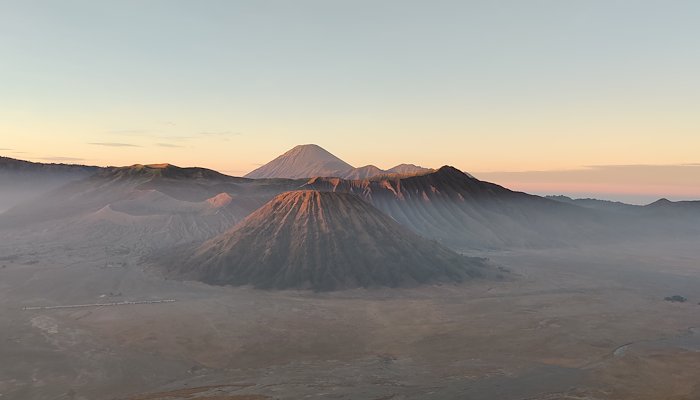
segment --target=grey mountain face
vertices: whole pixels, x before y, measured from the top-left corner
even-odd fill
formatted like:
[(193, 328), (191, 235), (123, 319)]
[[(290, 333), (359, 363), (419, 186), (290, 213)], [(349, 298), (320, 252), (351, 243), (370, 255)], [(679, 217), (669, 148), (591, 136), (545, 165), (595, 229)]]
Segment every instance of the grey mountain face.
[(356, 168), (335, 156), (316, 144), (298, 145), (266, 164), (249, 173), (246, 177), (255, 179), (268, 178), (286, 178), (291, 179), (321, 177), (338, 177), (348, 179), (367, 179), (380, 176), (413, 175), (433, 171), (429, 169), (410, 164), (400, 164), (388, 170), (383, 170), (373, 165)]
[(308, 145), (300, 145), (293, 148), (270, 162), (247, 174), (246, 177), (255, 179), (266, 178), (305, 178), (315, 176), (339, 176), (353, 167), (325, 150), (317, 145), (310, 144)]

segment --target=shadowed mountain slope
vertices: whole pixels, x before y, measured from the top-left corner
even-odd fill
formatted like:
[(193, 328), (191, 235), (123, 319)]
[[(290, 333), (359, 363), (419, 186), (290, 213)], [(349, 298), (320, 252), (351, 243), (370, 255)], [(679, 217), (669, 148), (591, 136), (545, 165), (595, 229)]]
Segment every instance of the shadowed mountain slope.
[(548, 199), (561, 202), (598, 210), (616, 212), (623, 212), (632, 213), (638, 211), (641, 206), (633, 205), (615, 201), (602, 200), (590, 198), (576, 199), (561, 195), (553, 195), (549, 196), (544, 196)]
[(0, 213), (16, 205), (61, 186), (69, 182), (82, 179), (100, 170), (100, 167), (68, 164), (44, 163), (37, 163), (5, 157), (0, 157)]
[[(156, 191), (183, 202), (202, 202), (223, 192), (234, 193), (242, 185), (251, 181), (247, 179), (231, 177), (212, 170), (201, 168), (182, 168), (167, 164), (137, 165), (126, 167), (111, 167), (102, 169), (87, 178), (69, 183), (44, 195), (12, 208), (0, 216), (0, 224), (43, 222), (93, 212), (114, 203), (140, 197), (139, 191)], [(161, 206), (151, 197), (150, 205), (142, 196), (140, 202), (145, 208), (156, 209)], [(265, 201), (245, 209), (248, 214)], [(280, 191), (275, 191), (266, 201)]]
[(672, 201), (664, 198), (645, 206), (639, 207), (638, 215), (650, 222), (649, 230), (664, 231), (671, 233), (678, 232), (679, 221), (684, 233), (690, 235), (697, 234), (700, 229), (700, 201)]
[(227, 176), (211, 170), (200, 168), (182, 168), (167, 164), (157, 164), (103, 169), (87, 178), (72, 182), (13, 208), (0, 215), (0, 230), (13, 229), (30, 233), (38, 231), (58, 242), (65, 244), (121, 245), (146, 250), (166, 247), (178, 244), (204, 241), (224, 231), (282, 191), (288, 190), (300, 185), (297, 181), (267, 181), (262, 184), (258, 181)]
[(316, 178), (309, 181), (303, 188), (307, 189), (350, 193), (358, 195), (403, 225), (426, 237), (436, 239), (447, 245), (458, 248), (495, 248), (507, 246), (546, 246), (562, 244), (572, 239), (572, 235), (579, 239), (593, 237), (600, 229), (600, 219), (596, 212), (578, 207), (519, 192), (515, 192), (494, 184), (478, 180), (452, 167), (446, 166), (433, 173), (410, 177), (375, 180), (346, 180), (335, 178)]
[(486, 274), (484, 260), (461, 256), (434, 242), (419, 237), (356, 196), (349, 194), (312, 191), (293, 191), (279, 195), (230, 230), (203, 244), (184, 264), (174, 270), (185, 277), (212, 284), (253, 285), (260, 288), (310, 288), (316, 290), (329, 290), (354, 287), (408, 285), (438, 280), (457, 281)]
[(696, 212), (700, 211), (700, 201), (671, 201), (667, 199), (663, 198), (644, 206), (644, 209), (652, 211), (687, 211)]
[(625, 224), (635, 226), (636, 233), (646, 232), (651, 233), (661, 233), (666, 235), (683, 232), (690, 234), (696, 234), (700, 229), (700, 201), (673, 201), (663, 198), (643, 206), (596, 199), (574, 199), (564, 196), (546, 196), (550, 199), (596, 210), (609, 216), (627, 216)]

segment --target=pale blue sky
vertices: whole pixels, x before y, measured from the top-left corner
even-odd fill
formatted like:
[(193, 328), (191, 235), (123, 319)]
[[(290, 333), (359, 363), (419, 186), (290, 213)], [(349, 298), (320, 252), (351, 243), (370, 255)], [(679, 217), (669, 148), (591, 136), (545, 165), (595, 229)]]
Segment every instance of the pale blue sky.
[(694, 1), (265, 1), (68, 1), (0, 1), (0, 148), (13, 149), (2, 154), (35, 160), (65, 157), (96, 164), (124, 164), (166, 161), (243, 173), (299, 143), (317, 143), (357, 166), (372, 163), (384, 168), (403, 161), (433, 166), (451, 164), (470, 171), (514, 171), (570, 169), (590, 165), (642, 164), (667, 165), (700, 162), (700, 2)]

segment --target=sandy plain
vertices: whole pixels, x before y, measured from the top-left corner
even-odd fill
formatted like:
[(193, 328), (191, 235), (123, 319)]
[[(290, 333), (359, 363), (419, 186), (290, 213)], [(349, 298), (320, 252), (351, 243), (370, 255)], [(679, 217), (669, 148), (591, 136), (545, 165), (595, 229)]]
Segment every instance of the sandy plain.
[[(55, 400), (69, 399), (172, 400), (182, 399), (235, 400), (282, 399), (462, 399), (538, 400), (565, 399), (700, 400), (700, 248), (696, 239), (567, 248), (482, 253), (496, 264), (512, 270), (512, 278), (502, 282), (477, 281), (456, 285), (435, 285), (403, 289), (372, 288), (323, 293), (304, 291), (264, 291), (243, 287), (222, 287), (164, 279), (155, 267), (126, 249), (74, 247), (7, 235), (0, 244), (0, 399)], [(31, 307), (167, 300), (176, 302), (65, 309), (24, 310)], [(662, 298), (676, 293), (689, 298), (686, 303), (669, 303)]]

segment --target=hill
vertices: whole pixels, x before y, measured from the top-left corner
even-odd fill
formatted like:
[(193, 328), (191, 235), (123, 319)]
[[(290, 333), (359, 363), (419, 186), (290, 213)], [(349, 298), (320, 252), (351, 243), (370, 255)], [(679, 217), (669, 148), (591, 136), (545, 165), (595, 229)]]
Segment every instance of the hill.
[(81, 179), (100, 171), (100, 167), (70, 164), (50, 163), (37, 163), (0, 156), (0, 213), (15, 205), (59, 187), (69, 182)]
[(182, 276), (212, 284), (251, 285), (261, 288), (308, 288), (316, 290), (329, 290), (354, 287), (410, 285), (438, 280), (458, 281), (487, 274), (483, 259), (469, 258), (459, 255), (436, 243), (419, 237), (356, 196), (350, 194), (313, 191), (292, 191), (277, 196), (230, 230), (210, 240), (198, 248), (193, 256), (173, 271)]

